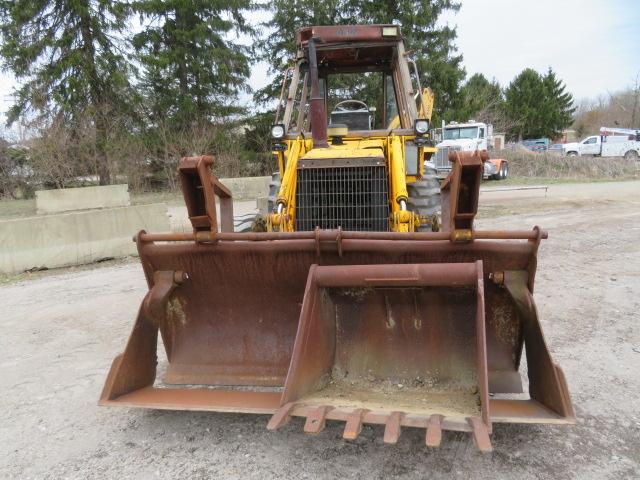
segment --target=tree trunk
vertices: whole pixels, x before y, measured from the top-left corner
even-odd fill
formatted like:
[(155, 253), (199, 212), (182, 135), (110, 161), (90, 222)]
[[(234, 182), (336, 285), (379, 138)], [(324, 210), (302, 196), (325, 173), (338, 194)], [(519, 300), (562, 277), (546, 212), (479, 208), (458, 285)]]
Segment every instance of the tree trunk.
[(628, 128), (636, 128), (636, 114), (640, 97), (640, 84), (637, 76), (633, 91), (634, 99), (630, 122)]
[[(181, 102), (188, 98), (190, 94), (187, 73), (187, 65), (186, 67), (187, 58), (185, 58), (188, 49), (188, 45), (182, 37), (179, 42), (183, 55), (178, 58), (177, 70), (176, 72), (178, 77)], [(183, 7), (176, 7), (174, 12), (175, 16), (176, 27), (179, 34), (182, 34), (190, 28), (186, 17), (187, 15)], [(188, 119), (182, 118), (179, 120), (184, 123), (181, 127), (186, 127), (188, 124)]]
[(99, 181), (99, 185), (109, 185), (111, 182), (110, 172), (106, 150), (107, 140), (107, 127), (102, 112), (97, 111), (95, 121), (96, 129), (96, 150), (98, 173)]
[(97, 171), (100, 185), (108, 185), (111, 181), (106, 148), (108, 135), (106, 122), (104, 116), (104, 110), (105, 106), (104, 101), (106, 97), (103, 85), (97, 71), (95, 60), (94, 35), (91, 28), (92, 20), (90, 14), (90, 6), (89, 2), (85, 2), (80, 15), (80, 26), (82, 39), (86, 73), (88, 78), (90, 99), (96, 128), (96, 149)]

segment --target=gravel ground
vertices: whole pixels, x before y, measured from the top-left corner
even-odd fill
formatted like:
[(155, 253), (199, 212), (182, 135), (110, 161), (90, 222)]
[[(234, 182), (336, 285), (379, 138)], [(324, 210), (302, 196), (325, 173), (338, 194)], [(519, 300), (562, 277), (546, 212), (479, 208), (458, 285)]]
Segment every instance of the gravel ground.
[(120, 478), (124, 479), (285, 478), (362, 478), (623, 479), (640, 478), (640, 216), (640, 182), (598, 187), (575, 185), (552, 188), (546, 198), (541, 191), (487, 196), (478, 224), (483, 228), (529, 228), (536, 223), (549, 230), (551, 236), (541, 247), (535, 295), (546, 335), (555, 358), (564, 369), (579, 420), (575, 427), (495, 424), (492, 439), (495, 451), (487, 456), (476, 451), (468, 434), (445, 431), (441, 449), (430, 451), (424, 447), (423, 431), (405, 428), (397, 446), (382, 444), (382, 427), (365, 426), (359, 438), (351, 443), (341, 439), (343, 424), (331, 422), (319, 436), (304, 436), (299, 418), (277, 432), (266, 431), (267, 416), (98, 408), (96, 402), (113, 356), (122, 350), (146, 287), (138, 261), (97, 266), (91, 269), (55, 271), (28, 281), (13, 282), (0, 287), (0, 304), (5, 309), (0, 340), (0, 410), (0, 478)]

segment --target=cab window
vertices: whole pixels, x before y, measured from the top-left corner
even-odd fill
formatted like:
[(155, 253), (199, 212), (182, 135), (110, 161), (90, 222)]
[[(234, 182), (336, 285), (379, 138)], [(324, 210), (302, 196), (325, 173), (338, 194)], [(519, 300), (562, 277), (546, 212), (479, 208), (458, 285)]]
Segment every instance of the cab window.
[(327, 102), (330, 124), (344, 124), (351, 130), (373, 130), (379, 128), (383, 128), (381, 115), (376, 115), (377, 111), (383, 111), (383, 72), (363, 72), (361, 73), (343, 73), (331, 74), (327, 76)]
[(450, 128), (445, 128), (444, 135), (444, 140), (474, 139), (478, 138), (478, 127), (448, 127)]
[(384, 128), (392, 128), (399, 127), (399, 117), (392, 75), (388, 74), (385, 79), (385, 87), (386, 91), (385, 98), (386, 102), (385, 107), (385, 111)]
[(585, 144), (595, 144), (597, 140), (597, 137), (591, 137), (589, 138), (588, 138), (581, 143)]

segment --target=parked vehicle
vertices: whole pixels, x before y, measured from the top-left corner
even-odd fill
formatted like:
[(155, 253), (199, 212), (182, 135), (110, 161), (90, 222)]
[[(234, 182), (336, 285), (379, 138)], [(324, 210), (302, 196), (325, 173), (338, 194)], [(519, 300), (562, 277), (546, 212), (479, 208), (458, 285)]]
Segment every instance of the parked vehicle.
[(528, 139), (521, 142), (524, 147), (531, 151), (536, 152), (542, 152), (548, 150), (551, 141), (547, 138), (540, 138), (538, 139)]
[(562, 154), (563, 152), (564, 144), (553, 144), (549, 146), (547, 151), (551, 153), (555, 153)]
[(594, 135), (585, 138), (580, 142), (576, 142), (568, 143), (563, 145), (563, 152), (568, 156), (589, 156), (622, 157), (629, 159), (638, 159), (640, 156), (640, 141), (634, 140), (629, 140), (629, 137), (625, 135)]
[[(437, 130), (435, 135), (439, 135), (440, 141), (436, 146), (438, 150), (431, 160), (429, 166), (436, 169), (437, 175), (443, 177), (449, 174), (452, 167), (449, 158), (449, 151), (460, 151), (464, 152), (485, 151), (493, 149), (493, 125), (470, 120), (465, 123), (452, 122)], [(483, 178), (499, 180), (508, 178), (508, 162), (503, 159), (490, 159), (484, 163), (484, 171)]]

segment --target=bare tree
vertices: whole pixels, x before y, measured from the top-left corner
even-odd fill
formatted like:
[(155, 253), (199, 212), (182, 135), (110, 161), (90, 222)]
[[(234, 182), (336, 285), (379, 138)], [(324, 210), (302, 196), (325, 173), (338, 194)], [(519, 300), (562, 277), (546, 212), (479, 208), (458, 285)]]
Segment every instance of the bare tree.
[(629, 128), (640, 128), (640, 71), (635, 79), (632, 87), (620, 92), (608, 92), (607, 96), (600, 96), (592, 100), (584, 100), (579, 104), (573, 127), (577, 132), (580, 131), (584, 134), (596, 134), (601, 126)]
[(634, 86), (632, 90), (632, 96), (633, 98), (632, 103), (630, 124), (627, 126), (630, 128), (635, 128), (639, 125), (637, 124), (638, 114), (638, 110), (640, 106), (640, 70), (635, 77)]

